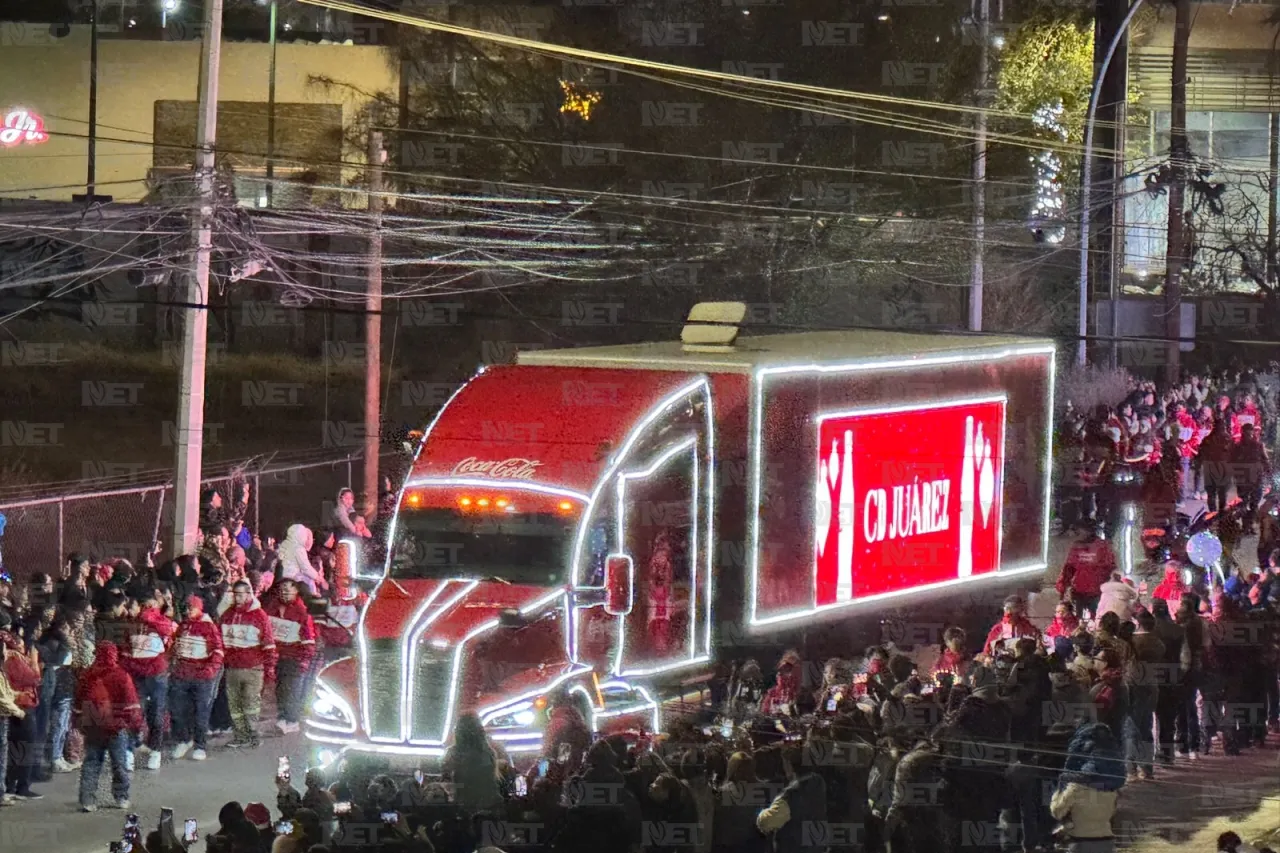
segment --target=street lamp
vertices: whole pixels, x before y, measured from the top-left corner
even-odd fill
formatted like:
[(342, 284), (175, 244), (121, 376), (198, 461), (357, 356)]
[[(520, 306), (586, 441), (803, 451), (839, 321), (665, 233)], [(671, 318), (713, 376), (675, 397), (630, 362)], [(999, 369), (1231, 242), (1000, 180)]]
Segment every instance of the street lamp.
[[(1077, 362), (1081, 367), (1087, 363), (1088, 303), (1088, 271), (1089, 257), (1094, 124), (1102, 86), (1115, 51), (1144, 0), (1133, 0), (1132, 4), (1109, 44), (1101, 63), (1091, 92), (1085, 126), (1085, 134), (1081, 182), (1079, 301), (1079, 312)], [(1111, 310), (1112, 342), (1114, 346), (1118, 328), (1118, 298), (1113, 296)]]
[(180, 0), (161, 0), (162, 22), (162, 29), (167, 28), (167, 19), (169, 15), (175, 13), (178, 9), (180, 5)]
[[(269, 33), (270, 57), (267, 127), (266, 183), (265, 190), (266, 206), (271, 206), (273, 195), (275, 124), (276, 77), (277, 61), (277, 44), (276, 39), (278, 7), (278, 0), (269, 0)], [(260, 3), (266, 3), (268, 0), (259, 0)]]

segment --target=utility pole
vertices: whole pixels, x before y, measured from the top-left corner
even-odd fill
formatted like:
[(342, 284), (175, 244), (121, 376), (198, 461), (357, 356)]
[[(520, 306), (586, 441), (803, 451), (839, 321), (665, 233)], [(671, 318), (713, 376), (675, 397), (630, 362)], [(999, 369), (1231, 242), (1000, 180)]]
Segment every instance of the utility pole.
[(204, 397), (209, 285), (212, 248), (212, 228), (215, 200), (215, 151), (219, 72), (223, 11), (223, 0), (205, 0), (195, 168), (198, 192), (192, 223), (193, 256), (183, 311), (183, 357), (179, 405), (174, 491), (175, 517), (172, 553), (176, 556), (194, 553), (199, 531), (199, 499), (202, 464)]
[[(1130, 0), (1095, 0), (1094, 68), (1099, 90), (1096, 133), (1104, 155), (1090, 180), (1099, 182), (1106, 187), (1105, 203), (1096, 206), (1097, 223), (1092, 232), (1097, 238), (1091, 249), (1091, 265), (1098, 274), (1094, 293), (1107, 295), (1110, 308), (1110, 361), (1113, 368), (1118, 366), (1121, 258), (1123, 251), (1120, 224), (1123, 220), (1121, 184), (1124, 172), (1125, 126), (1128, 85), (1128, 29)], [(1104, 62), (1108, 48), (1112, 51), (1109, 61)]]
[(363, 514), (370, 519), (376, 513), (379, 490), (379, 457), (381, 430), (380, 406), (381, 396), (382, 252), (383, 164), (386, 156), (381, 132), (373, 129), (377, 124), (378, 113), (375, 105), (370, 111), (370, 133), (368, 155), (370, 232), (368, 272), (368, 288), (366, 300), (366, 368), (363, 485)]
[(268, 100), (266, 178), (266, 189), (267, 207), (272, 206), (274, 195), (274, 165), (277, 57), (277, 42), (276, 38), (278, 6), (278, 0), (271, 0), (269, 16), (269, 35), (270, 57)]
[(1280, 113), (1272, 112), (1269, 117), (1269, 157), (1268, 190), (1267, 243), (1267, 253), (1265, 265), (1266, 282), (1268, 287), (1273, 287), (1280, 272), (1277, 268), (1278, 231), (1277, 218), (1280, 206), (1280, 184), (1278, 184), (1278, 172), (1280, 172)]
[(1172, 55), (1170, 183), (1168, 190), (1168, 218), (1164, 307), (1167, 343), (1166, 377), (1169, 382), (1176, 382), (1180, 373), (1181, 305), (1181, 280), (1184, 266), (1189, 257), (1184, 224), (1185, 195), (1189, 154), (1186, 126), (1188, 49), (1192, 15), (1191, 0), (1175, 0), (1175, 29)]
[(990, 41), (989, 0), (978, 0), (978, 25), (980, 48), (977, 92), (979, 110), (976, 117), (975, 148), (973, 167), (974, 217), (971, 282), (969, 306), (969, 330), (977, 332), (982, 331), (983, 323), (984, 256), (985, 236), (985, 188), (987, 157), (987, 119), (986, 115)]
[(99, 0), (92, 0), (91, 7), (89, 107), (88, 126), (87, 172), (87, 200), (91, 205), (94, 201), (96, 186), (96, 146), (97, 112), (99, 26)]

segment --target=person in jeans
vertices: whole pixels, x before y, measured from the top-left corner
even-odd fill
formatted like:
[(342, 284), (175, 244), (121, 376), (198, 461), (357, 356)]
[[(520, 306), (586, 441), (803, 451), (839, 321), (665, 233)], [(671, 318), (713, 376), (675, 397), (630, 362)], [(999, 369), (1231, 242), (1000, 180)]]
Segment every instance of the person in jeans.
[[(168, 617), (171, 610), (160, 589), (151, 584), (134, 597), (140, 610), (128, 629), (128, 641), (122, 650), (121, 666), (132, 676), (136, 691), (143, 706), (147, 724), (147, 769), (158, 770), (161, 766), (169, 688), (169, 650), (178, 626)], [(140, 739), (135, 739), (134, 750), (142, 746)]]
[(268, 596), (265, 605), (276, 641), (279, 659), (276, 678), (277, 727), (282, 734), (299, 731), (301, 706), (308, 674), (316, 652), (316, 632), (313, 620), (305, 604), (298, 594), (297, 584), (292, 579), (280, 579)]
[(143, 716), (133, 679), (119, 664), (119, 649), (113, 642), (99, 641), (93, 665), (82, 676), (76, 689), (75, 716), (77, 726), (85, 735), (85, 755), (81, 770), (79, 790), (79, 806), (83, 813), (97, 810), (97, 790), (103, 765), (109, 757), (112, 765), (112, 808), (128, 809), (131, 774), (127, 758), (133, 737), (142, 732)]
[(36, 644), (42, 663), (41, 712), (38, 716), (38, 733), (42, 743), (50, 747), (44, 759), (55, 773), (73, 772), (77, 767), (65, 760), (64, 753), (75, 689), (75, 676), (71, 669), (72, 657), (71, 634), (76, 619), (83, 619), (82, 611), (68, 615), (58, 614)]
[(257, 732), (257, 725), (261, 707), (261, 695), (265, 684), (275, 680), (277, 653), (270, 617), (254, 597), (251, 584), (242, 579), (233, 585), (233, 604), (220, 619), (225, 656), (225, 682), (235, 735), (229, 745), (233, 747), (257, 747), (260, 742)]
[(215, 694), (219, 685), (224, 659), (224, 651), (220, 628), (204, 610), (203, 599), (193, 594), (186, 601), (186, 618), (179, 627), (174, 646), (174, 666), (170, 682), (171, 729), (177, 744), (173, 747), (172, 758), (179, 761), (190, 752), (192, 760), (206, 760), (210, 716)]
[(0, 654), (5, 675), (16, 696), (15, 703), (25, 712), (23, 717), (11, 717), (8, 726), (8, 764), (5, 780), (5, 792), (9, 795), (21, 799), (37, 800), (43, 797), (31, 789), (35, 767), (37, 746), (36, 719), (41, 683), (38, 655), (35, 650), (26, 651), (19, 639), (11, 633), (7, 613), (0, 612)]
[(1152, 613), (1144, 611), (1138, 615), (1138, 628), (1132, 639), (1133, 659), (1126, 677), (1129, 689), (1129, 717), (1124, 726), (1127, 770), (1129, 778), (1153, 779), (1154, 765), (1153, 723), (1165, 653), (1164, 644), (1155, 632), (1156, 620)]

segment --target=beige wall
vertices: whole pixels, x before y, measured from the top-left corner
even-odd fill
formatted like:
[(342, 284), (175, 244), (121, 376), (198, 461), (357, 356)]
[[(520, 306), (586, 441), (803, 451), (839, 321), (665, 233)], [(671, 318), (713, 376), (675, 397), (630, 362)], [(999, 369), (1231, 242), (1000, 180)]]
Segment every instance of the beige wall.
[[(83, 193), (86, 167), (89, 72), (89, 29), (77, 26), (66, 38), (52, 39), (45, 28), (33, 29), (29, 38), (11, 27), (0, 34), (0, 112), (21, 105), (43, 116), (51, 138), (43, 144), (0, 149), (0, 195), (11, 198), (68, 200), (73, 193)], [(156, 100), (196, 100), (201, 43), (101, 39), (99, 46), (97, 192), (126, 202), (145, 196), (144, 180), (154, 160), (151, 144)], [(311, 84), (310, 77), (322, 75), (366, 92), (396, 92), (399, 81), (381, 48), (368, 46), (280, 44), (277, 51), (277, 103), (341, 103), (344, 123), (349, 124), (364, 105), (356, 93)], [(270, 48), (267, 44), (227, 43), (223, 44), (219, 101), (267, 101)], [(219, 143), (234, 148), (234, 140), (219, 136)]]
[[(1232, 11), (1229, 3), (1196, 3), (1193, 7), (1193, 24), (1189, 39), (1189, 47), (1191, 51), (1220, 49), (1243, 50), (1272, 50), (1277, 30), (1275, 26), (1266, 24), (1267, 17), (1273, 13), (1274, 7), (1269, 4), (1240, 4)], [(1149, 48), (1171, 50), (1174, 37), (1174, 14), (1171, 6), (1162, 4), (1157, 7), (1159, 12), (1146, 30), (1141, 41), (1134, 45), (1135, 49)]]

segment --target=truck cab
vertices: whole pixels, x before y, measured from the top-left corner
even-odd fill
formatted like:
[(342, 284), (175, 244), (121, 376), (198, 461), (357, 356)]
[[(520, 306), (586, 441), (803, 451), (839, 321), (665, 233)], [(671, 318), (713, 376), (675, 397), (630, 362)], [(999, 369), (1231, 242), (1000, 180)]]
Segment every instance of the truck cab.
[[(521, 354), (518, 364), (482, 370), (450, 399), (425, 431), (388, 534), (377, 586), (356, 630), (355, 656), (331, 663), (318, 678), (305, 728), (318, 766), (363, 755), (390, 764), (429, 765), (443, 756), (460, 714), (477, 713), (488, 734), (515, 759), (539, 755), (551, 698), (569, 697), (595, 732), (660, 732), (674, 702), (699, 702), (702, 681), (729, 648), (762, 644), (815, 622), (843, 622), (889, 598), (965, 582), (1041, 572), (1047, 555), (1048, 446), (1053, 344), (1028, 340), (835, 332), (736, 339), (734, 323), (720, 322), (676, 342)], [(959, 430), (954, 447), (924, 458), (909, 446), (884, 476), (908, 484), (859, 492), (853, 483), (871, 470), (827, 435), (833, 429), (866, 448), (912, 423), (913, 410)], [(931, 546), (919, 571), (884, 566), (889, 531), (906, 534), (913, 477), (916, 519), (910, 533)], [(987, 416), (987, 469), (969, 469), (960, 444), (973, 448), (974, 421)], [(1005, 453), (1007, 413), (1021, 417), (1026, 451)], [(1022, 500), (1015, 512), (1033, 522), (1008, 535), (1006, 495)], [(968, 543), (948, 528), (971, 525)], [(829, 489), (846, 472), (839, 495)], [(778, 384), (792, 370), (798, 383)]]

